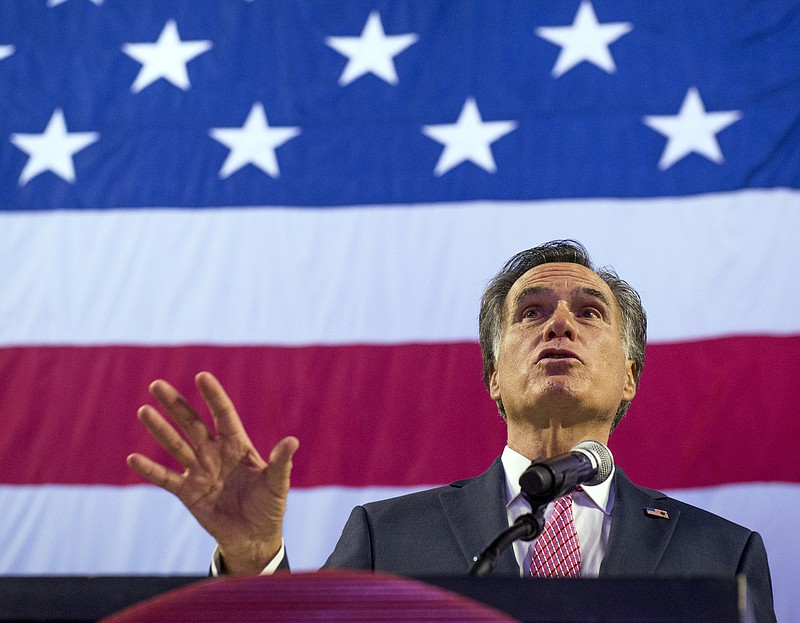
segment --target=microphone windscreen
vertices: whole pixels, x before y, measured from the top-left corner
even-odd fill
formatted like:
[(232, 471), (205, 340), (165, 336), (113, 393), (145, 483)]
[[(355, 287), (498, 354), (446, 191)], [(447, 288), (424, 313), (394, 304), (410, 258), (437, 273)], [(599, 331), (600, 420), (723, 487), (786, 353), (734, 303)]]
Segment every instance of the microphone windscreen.
[(613, 456), (610, 450), (603, 444), (593, 440), (586, 440), (575, 445), (571, 451), (579, 451), (589, 455), (593, 462), (597, 464), (598, 471), (593, 479), (584, 484), (591, 486), (599, 484), (603, 482), (611, 475), (614, 464)]

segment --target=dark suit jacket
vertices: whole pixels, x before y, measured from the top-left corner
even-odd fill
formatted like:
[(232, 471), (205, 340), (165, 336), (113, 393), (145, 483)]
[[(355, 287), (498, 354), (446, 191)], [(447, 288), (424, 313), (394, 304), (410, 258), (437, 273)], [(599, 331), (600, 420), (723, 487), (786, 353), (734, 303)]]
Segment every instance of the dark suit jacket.
[[(461, 575), (468, 571), (474, 557), (507, 526), (504, 472), (499, 458), (484, 474), (443, 487), (355, 507), (336, 546), (325, 567), (369, 569), (410, 576)], [(608, 549), (600, 570), (600, 577), (664, 576), (681, 577), (746, 575), (751, 597), (758, 621), (774, 621), (771, 583), (765, 548), (759, 534), (705, 511), (670, 498), (659, 492), (635, 486), (618, 467), (614, 479), (615, 498)], [(520, 577), (520, 570), (512, 549), (507, 549), (495, 562), (494, 573)], [(669, 512), (669, 519), (650, 517), (644, 513), (648, 506)]]

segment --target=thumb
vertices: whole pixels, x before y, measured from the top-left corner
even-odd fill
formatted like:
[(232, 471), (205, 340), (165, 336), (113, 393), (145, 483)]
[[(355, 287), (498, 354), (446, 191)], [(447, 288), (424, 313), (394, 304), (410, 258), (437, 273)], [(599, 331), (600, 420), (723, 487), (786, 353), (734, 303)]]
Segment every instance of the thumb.
[(293, 464), (292, 459), (299, 446), (299, 441), (296, 437), (288, 436), (278, 442), (272, 450), (269, 455), (267, 476), (270, 482), (271, 488), (275, 491), (279, 491), (284, 494), (289, 488), (290, 476)]

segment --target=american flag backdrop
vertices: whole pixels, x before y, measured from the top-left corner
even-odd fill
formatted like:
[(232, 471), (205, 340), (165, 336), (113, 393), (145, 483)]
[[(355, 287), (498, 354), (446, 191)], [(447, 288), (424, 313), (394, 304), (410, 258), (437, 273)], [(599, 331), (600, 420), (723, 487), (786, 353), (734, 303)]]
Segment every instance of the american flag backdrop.
[(768, 546), (779, 621), (800, 621), (794, 590), (800, 557), (800, 288), (800, 10), (795, 0), (615, 1), (249, 0), (7, 0), (0, 5), (0, 470), (0, 574), (204, 574), (214, 543), (172, 496), (143, 483), (124, 464), (134, 450), (172, 464), (134, 418), (152, 379), (167, 378), (196, 403), (193, 375), (208, 368), (225, 384), (257, 446), (265, 450), (286, 433), (300, 437), (285, 533), (294, 568), (313, 569), (325, 561), (353, 504), (481, 473), (504, 447), (504, 426), (482, 384), (476, 320), (481, 288), (512, 253), (554, 238), (575, 238), (639, 289), (650, 318), (649, 343), (639, 394), (610, 443), (618, 462), (638, 484), (662, 489), (761, 532)]

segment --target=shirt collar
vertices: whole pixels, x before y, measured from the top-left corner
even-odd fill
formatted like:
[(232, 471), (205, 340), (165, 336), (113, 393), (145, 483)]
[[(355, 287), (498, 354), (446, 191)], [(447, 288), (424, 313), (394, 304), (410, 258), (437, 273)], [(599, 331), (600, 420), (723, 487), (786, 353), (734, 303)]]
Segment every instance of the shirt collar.
[[(506, 496), (507, 508), (517, 501), (517, 499), (524, 500), (521, 495), (521, 488), (519, 484), (519, 480), (522, 474), (532, 462), (526, 457), (506, 446), (501, 456), (501, 460), (505, 474)], [(576, 502), (582, 502), (594, 505), (609, 516), (613, 509), (613, 500), (611, 496), (611, 484), (616, 471), (614, 467), (610, 476), (600, 484), (591, 486), (581, 485), (582, 492), (577, 492), (573, 497)]]

